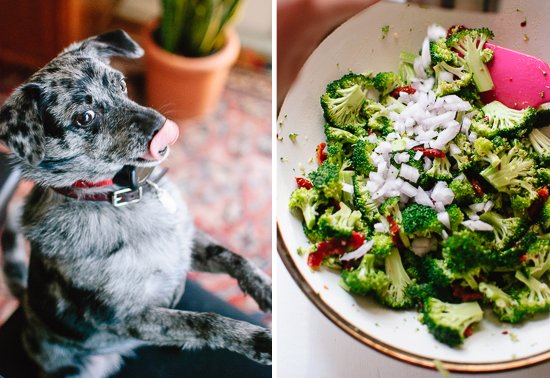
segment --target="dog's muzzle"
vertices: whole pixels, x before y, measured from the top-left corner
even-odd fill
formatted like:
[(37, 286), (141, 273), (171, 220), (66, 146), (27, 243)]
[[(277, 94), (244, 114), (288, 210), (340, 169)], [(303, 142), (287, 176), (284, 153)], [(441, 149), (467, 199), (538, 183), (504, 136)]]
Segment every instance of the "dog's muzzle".
[(164, 154), (168, 146), (174, 144), (179, 136), (179, 129), (178, 125), (174, 122), (168, 119), (167, 118), (163, 125), (155, 134), (149, 144), (148, 151), (143, 157), (144, 159), (151, 160), (160, 160)]

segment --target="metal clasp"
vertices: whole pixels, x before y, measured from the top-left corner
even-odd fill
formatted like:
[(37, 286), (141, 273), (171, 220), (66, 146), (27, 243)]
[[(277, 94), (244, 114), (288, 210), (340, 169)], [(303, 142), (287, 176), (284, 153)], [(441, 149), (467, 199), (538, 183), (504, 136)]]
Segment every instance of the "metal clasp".
[[(130, 188), (124, 188), (113, 192), (111, 200), (112, 204), (116, 207), (121, 207), (130, 204), (135, 203), (140, 201), (142, 197), (142, 187), (140, 187), (136, 190), (134, 190)], [(133, 199), (129, 200), (126, 200), (122, 195), (126, 193), (132, 192), (136, 192), (137, 190), (137, 197)]]

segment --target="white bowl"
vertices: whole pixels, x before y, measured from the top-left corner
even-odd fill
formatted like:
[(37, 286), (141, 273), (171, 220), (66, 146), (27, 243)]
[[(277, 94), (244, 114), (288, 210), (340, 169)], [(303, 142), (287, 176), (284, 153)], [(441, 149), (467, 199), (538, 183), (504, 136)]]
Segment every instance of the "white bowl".
[[(488, 14), (472, 13), (389, 3), (378, 3), (352, 18), (331, 34), (309, 58), (285, 100), (280, 112), (277, 128), (284, 141), (277, 141), (277, 186), (278, 251), (285, 265), (310, 300), (330, 319), (345, 331), (363, 343), (395, 358), (426, 367), (435, 367), (434, 360), (441, 360), (446, 368), (457, 371), (482, 372), (512, 369), (527, 366), (550, 359), (550, 317), (541, 315), (518, 325), (501, 324), (488, 311), (474, 334), (459, 348), (451, 348), (436, 341), (423, 325), (417, 320), (418, 314), (414, 311), (394, 311), (384, 308), (371, 300), (350, 295), (338, 286), (339, 274), (324, 269), (312, 273), (306, 263), (306, 258), (297, 255), (297, 247), (307, 244), (300, 221), (288, 211), (288, 198), (296, 186), (294, 178), (314, 169), (317, 163), (311, 161), (318, 143), (324, 140), (322, 111), (319, 104), (319, 98), (328, 83), (349, 71), (358, 72), (396, 70), (400, 51), (418, 51), (429, 25), (436, 23), (446, 27), (455, 24), (463, 24), (471, 27), (486, 26), (495, 32), (494, 43), (531, 54), (550, 61), (550, 50), (548, 46), (548, 29), (550, 2), (501, 1), (501, 11)], [(382, 25), (390, 25), (389, 35), (382, 39)], [(292, 142), (288, 137), (289, 133), (298, 133), (297, 142)], [(526, 27), (520, 24), (527, 19)]]

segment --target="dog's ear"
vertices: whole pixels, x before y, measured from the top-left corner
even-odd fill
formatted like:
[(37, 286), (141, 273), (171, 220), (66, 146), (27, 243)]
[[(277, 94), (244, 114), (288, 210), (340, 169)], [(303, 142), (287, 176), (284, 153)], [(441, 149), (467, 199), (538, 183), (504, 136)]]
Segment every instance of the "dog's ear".
[(117, 30), (105, 33), (87, 39), (81, 42), (73, 44), (66, 49), (65, 52), (70, 51), (81, 50), (95, 55), (101, 59), (108, 62), (110, 58), (115, 56), (129, 58), (139, 58), (143, 56), (144, 52), (142, 48), (123, 30)]
[(0, 140), (8, 146), (13, 153), (29, 163), (36, 166), (44, 157), (44, 131), (38, 107), (39, 100), (41, 95), (41, 89), (36, 84), (30, 83), (18, 88), (10, 97), (0, 109)]

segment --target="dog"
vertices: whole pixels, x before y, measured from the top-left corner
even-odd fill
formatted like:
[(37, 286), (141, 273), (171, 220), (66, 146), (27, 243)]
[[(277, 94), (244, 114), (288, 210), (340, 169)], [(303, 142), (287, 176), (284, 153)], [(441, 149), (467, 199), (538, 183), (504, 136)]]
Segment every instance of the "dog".
[(211, 238), (194, 227), (190, 215), (175, 186), (159, 172), (159, 164), (168, 156), (169, 146), (177, 137), (177, 125), (153, 109), (141, 106), (129, 99), (123, 75), (109, 65), (111, 57), (140, 58), (144, 51), (123, 30), (101, 34), (71, 45), (14, 91), (0, 109), (0, 140), (10, 148), (13, 162), (20, 170), (23, 177), (36, 183), (24, 204), (20, 222), (24, 237), (30, 242), (31, 252), (28, 268), (23, 262), (20, 236), (7, 226), (2, 239), (5, 258), (4, 269), (10, 290), (22, 300), (26, 323), (22, 337), (25, 350), (46, 376), (106, 377), (119, 370), (123, 356), (142, 345), (172, 346), (182, 348), (226, 348), (263, 364), (271, 364), (271, 332), (267, 329), (210, 313), (189, 312), (172, 309), (182, 296), (187, 272), (191, 270), (229, 274), (237, 280), (242, 290), (252, 296), (262, 310), (271, 312), (271, 279), (244, 258), (219, 245)]

